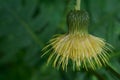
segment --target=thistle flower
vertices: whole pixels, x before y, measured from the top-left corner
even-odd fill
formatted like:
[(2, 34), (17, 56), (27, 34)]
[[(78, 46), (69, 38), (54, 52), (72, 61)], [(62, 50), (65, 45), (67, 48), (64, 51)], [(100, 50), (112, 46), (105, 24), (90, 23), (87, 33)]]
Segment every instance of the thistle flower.
[(63, 70), (67, 70), (67, 69), (68, 66), (71, 60), (73, 68), (74, 69), (80, 70), (80, 68), (84, 68), (84, 69), (88, 70), (88, 68), (95, 69), (104, 65), (108, 64), (109, 56), (110, 55), (106, 52), (111, 49), (107, 48), (109, 47), (109, 44), (108, 44), (101, 38), (96, 37), (90, 34), (89, 34), (87, 29), (89, 21), (89, 17), (87, 12), (83, 10), (71, 10), (67, 16), (68, 33), (55, 36), (54, 38), (49, 41), (49, 45), (48, 45), (42, 50), (45, 50), (45, 53), (42, 55), (48, 54), (46, 53), (51, 52), (50, 56), (49, 56), (47, 64), (48, 63), (53, 62), (53, 66), (59, 68), (61, 66)]

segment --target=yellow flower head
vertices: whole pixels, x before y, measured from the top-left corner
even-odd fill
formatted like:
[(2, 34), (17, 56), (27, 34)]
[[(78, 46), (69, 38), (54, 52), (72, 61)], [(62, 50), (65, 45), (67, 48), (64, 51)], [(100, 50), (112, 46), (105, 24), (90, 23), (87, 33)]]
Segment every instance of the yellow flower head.
[(80, 70), (80, 68), (84, 68), (84, 69), (88, 70), (88, 68), (95, 69), (102, 66), (107, 64), (109, 59), (109, 53), (108, 55), (107, 51), (110, 50), (108, 44), (102, 39), (89, 34), (88, 33), (87, 29), (89, 21), (89, 17), (87, 12), (82, 10), (73, 10), (72, 12), (71, 10), (67, 17), (68, 31), (68, 33), (60, 35), (55, 36), (54, 38), (49, 41), (49, 45), (48, 45), (42, 50), (45, 50), (45, 53), (43, 55), (47, 54), (48, 52), (52, 52), (51, 53), (48, 59), (48, 63), (52, 62), (54, 67), (62, 67), (63, 70), (67, 70), (67, 68), (71, 60), (71, 62), (74, 70), (75, 69)]

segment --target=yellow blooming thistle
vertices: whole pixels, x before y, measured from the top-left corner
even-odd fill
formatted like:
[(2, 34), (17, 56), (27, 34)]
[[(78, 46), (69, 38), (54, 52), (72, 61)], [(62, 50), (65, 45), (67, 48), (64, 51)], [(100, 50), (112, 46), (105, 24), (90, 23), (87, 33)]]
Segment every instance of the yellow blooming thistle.
[(54, 38), (49, 41), (49, 45), (47, 45), (43, 50), (46, 52), (43, 55), (47, 54), (48, 52), (52, 52), (51, 53), (48, 59), (48, 63), (52, 62), (54, 67), (62, 67), (63, 70), (67, 70), (67, 69), (68, 66), (71, 60), (73, 68), (74, 69), (80, 70), (80, 68), (84, 68), (84, 69), (88, 70), (88, 68), (95, 69), (104, 65), (108, 64), (109, 56), (110, 55), (106, 52), (111, 49), (107, 48), (109, 47), (109, 44), (108, 44), (102, 39), (89, 34), (87, 29), (89, 21), (89, 17), (87, 12), (83, 10), (72, 10), (72, 12), (71, 10), (67, 16), (68, 33), (55, 36)]

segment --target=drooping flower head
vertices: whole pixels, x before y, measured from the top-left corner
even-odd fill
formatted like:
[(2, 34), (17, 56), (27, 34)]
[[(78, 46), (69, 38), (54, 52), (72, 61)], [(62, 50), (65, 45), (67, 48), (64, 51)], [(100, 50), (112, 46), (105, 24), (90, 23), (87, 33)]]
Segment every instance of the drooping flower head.
[(47, 53), (51, 52), (49, 57), (48, 59), (48, 63), (52, 62), (53, 66), (58, 68), (61, 67), (62, 67), (63, 70), (67, 70), (68, 65), (71, 63), (72, 63), (73, 70), (74, 69), (80, 70), (80, 68), (84, 68), (84, 69), (88, 70), (88, 68), (95, 69), (104, 65), (108, 64), (109, 56), (110, 55), (106, 52), (109, 50), (108, 45), (102, 38), (99, 38), (89, 34), (88, 31), (89, 17), (88, 13), (86, 11), (82, 10), (71, 10), (67, 16), (67, 19), (68, 33), (55, 36), (54, 38), (50, 40), (48, 45), (43, 49), (46, 52), (42, 55), (48, 54)]

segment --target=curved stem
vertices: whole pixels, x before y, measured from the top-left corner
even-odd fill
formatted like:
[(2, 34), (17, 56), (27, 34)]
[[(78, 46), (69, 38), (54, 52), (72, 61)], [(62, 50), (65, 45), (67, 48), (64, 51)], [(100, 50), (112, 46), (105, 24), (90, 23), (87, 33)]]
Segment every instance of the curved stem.
[(81, 0), (76, 0), (75, 10), (76, 8), (76, 10), (80, 10), (80, 8)]
[(119, 78), (120, 78), (120, 73), (119, 73), (115, 70), (109, 65), (107, 65), (108, 72), (109, 71), (113, 74), (115, 74), (113, 75)]

